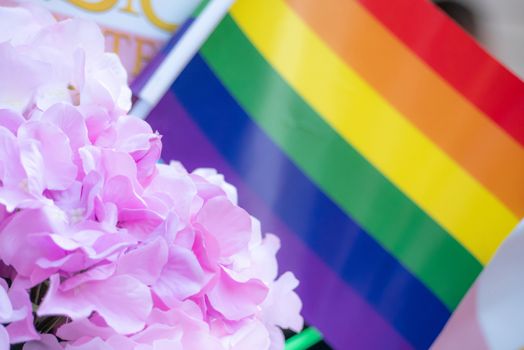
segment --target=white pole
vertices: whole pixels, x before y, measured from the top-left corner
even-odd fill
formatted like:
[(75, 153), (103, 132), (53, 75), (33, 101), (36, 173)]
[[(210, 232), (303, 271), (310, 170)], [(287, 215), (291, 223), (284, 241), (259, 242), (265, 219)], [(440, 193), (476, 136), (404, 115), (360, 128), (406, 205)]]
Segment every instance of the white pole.
[(211, 0), (209, 4), (202, 11), (169, 53), (138, 94), (139, 100), (136, 101), (131, 113), (136, 116), (145, 119), (153, 107), (157, 104), (167, 91), (174, 81), (194, 56), (225, 15), (235, 0)]

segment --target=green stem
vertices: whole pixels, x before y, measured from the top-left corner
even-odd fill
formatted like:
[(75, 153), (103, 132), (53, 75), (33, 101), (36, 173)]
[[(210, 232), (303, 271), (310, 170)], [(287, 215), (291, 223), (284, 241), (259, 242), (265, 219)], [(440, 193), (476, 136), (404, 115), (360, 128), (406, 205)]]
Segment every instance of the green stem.
[(40, 300), (40, 292), (42, 285), (43, 284), (39, 284), (36, 288), (35, 297), (34, 303), (37, 305), (39, 304)]
[(305, 350), (314, 345), (322, 340), (322, 335), (315, 327), (311, 327), (304, 330), (300, 333), (290, 338), (286, 341), (286, 345), (285, 350)]
[(66, 322), (66, 318), (62, 316), (49, 316), (51, 317), (46, 317), (40, 318), (36, 320), (36, 328), (38, 332), (43, 334), (46, 333), (50, 333), (56, 328), (60, 325)]

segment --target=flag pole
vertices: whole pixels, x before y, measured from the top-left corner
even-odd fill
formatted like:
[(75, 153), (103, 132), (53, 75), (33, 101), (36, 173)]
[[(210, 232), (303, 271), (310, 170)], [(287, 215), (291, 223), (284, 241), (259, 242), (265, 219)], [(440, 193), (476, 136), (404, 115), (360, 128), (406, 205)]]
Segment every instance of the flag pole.
[(194, 56), (205, 41), (214, 30), (232, 5), (235, 0), (211, 0), (203, 9), (172, 49), (160, 65), (152, 74), (142, 88), (133, 96), (136, 100), (130, 113), (140, 118), (145, 119), (151, 110), (156, 105), (188, 63)]

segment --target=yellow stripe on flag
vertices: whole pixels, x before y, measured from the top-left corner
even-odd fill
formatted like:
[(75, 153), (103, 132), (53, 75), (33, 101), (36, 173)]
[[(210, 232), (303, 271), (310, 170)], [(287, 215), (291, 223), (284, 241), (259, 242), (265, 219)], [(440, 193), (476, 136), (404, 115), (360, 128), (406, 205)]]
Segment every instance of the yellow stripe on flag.
[(254, 45), (281, 76), (349, 143), (408, 196), (440, 224), (481, 262), (486, 263), (504, 238), (518, 222), (517, 218), (494, 196), (443, 152), (396, 110), (322, 42), (292, 10), (280, 0), (241, 0), (232, 9), (232, 16)]

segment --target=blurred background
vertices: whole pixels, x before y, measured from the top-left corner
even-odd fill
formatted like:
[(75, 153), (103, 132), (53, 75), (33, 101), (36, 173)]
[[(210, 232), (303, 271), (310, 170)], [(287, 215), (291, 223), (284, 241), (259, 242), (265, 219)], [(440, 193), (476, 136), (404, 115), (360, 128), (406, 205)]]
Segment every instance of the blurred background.
[(520, 0), (444, 0), (433, 2), (469, 32), (491, 53), (522, 79), (524, 78), (524, 1)]

